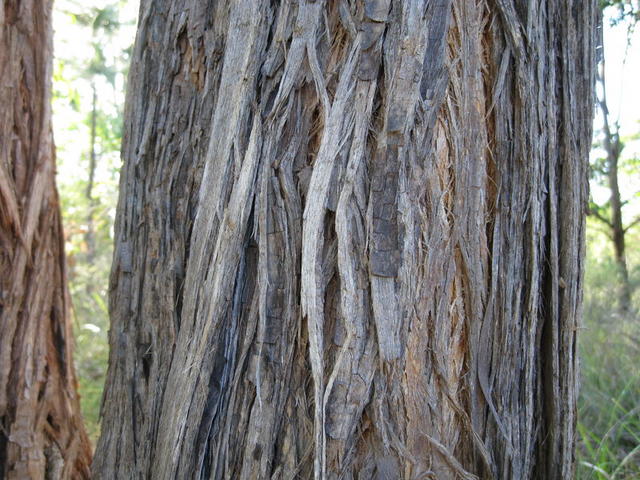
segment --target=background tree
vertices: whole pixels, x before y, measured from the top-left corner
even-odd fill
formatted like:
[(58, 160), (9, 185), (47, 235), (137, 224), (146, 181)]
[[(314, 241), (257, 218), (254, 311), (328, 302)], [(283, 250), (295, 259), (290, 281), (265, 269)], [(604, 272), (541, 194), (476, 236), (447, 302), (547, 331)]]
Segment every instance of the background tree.
[[(605, 56), (601, 55), (597, 71), (598, 96), (597, 102), (602, 118), (601, 138), (599, 144), (603, 150), (605, 155), (592, 163), (592, 177), (606, 185), (610, 192), (609, 200), (604, 204), (599, 204), (591, 199), (590, 212), (592, 216), (602, 222), (612, 243), (617, 270), (619, 287), (618, 298), (618, 311), (624, 315), (629, 314), (631, 307), (632, 285), (630, 281), (628, 264), (626, 256), (626, 235), (628, 231), (640, 222), (640, 216), (626, 223), (624, 222), (623, 209), (629, 203), (624, 198), (621, 192), (619, 177), (621, 168), (634, 161), (623, 157), (624, 144), (620, 134), (620, 126), (619, 121), (611, 119), (607, 98), (607, 87), (605, 71)], [(640, 17), (640, 5), (631, 1), (606, 2), (605, 7), (614, 7), (619, 11), (613, 21), (618, 22), (628, 20), (627, 38), (630, 39), (636, 23)], [(602, 49), (604, 43), (601, 27), (600, 32), (600, 44)], [(602, 17), (605, 8), (601, 8), (600, 13), (601, 22), (606, 21)]]
[(82, 424), (72, 357), (73, 344), (69, 320), (69, 300), (67, 291), (63, 236), (55, 180), (55, 160), (51, 124), (50, 100), (52, 52), (51, 1), (25, 2), (9, 0), (0, 3), (0, 161), (0, 478), (15, 479), (34, 478), (88, 478), (91, 448)]
[[(640, 43), (640, 32), (634, 29), (640, 4), (635, 0), (611, 2), (602, 12), (603, 42), (599, 57), (604, 60), (598, 69), (601, 77), (597, 83), (598, 106), (602, 105), (607, 113), (605, 117), (599, 107), (594, 124), (596, 131), (591, 167), (591, 191), (590, 214), (587, 224), (587, 247), (585, 289), (585, 318), (579, 344), (581, 371), (579, 411), (578, 479), (603, 480), (640, 478), (640, 421), (638, 401), (640, 397), (640, 371), (637, 367), (637, 360), (640, 356), (640, 323), (637, 318), (638, 306), (637, 290), (640, 260), (640, 229), (633, 226), (635, 215), (640, 214), (637, 189), (639, 169), (638, 114), (636, 89), (640, 60), (637, 50)], [(616, 251), (612, 229), (614, 223), (618, 225), (616, 238), (623, 248)], [(626, 263), (621, 268), (620, 258)], [(614, 205), (618, 211), (612, 215)]]
[(125, 118), (122, 173), (111, 284), (110, 362), (104, 400), (104, 421), (93, 468), (96, 478), (373, 478), (572, 478), (574, 465), (576, 381), (576, 332), (580, 319), (588, 157), (593, 106), (596, 2), (555, 1), (538, 3), (475, 0), (330, 2), (177, 2), (142, 1)]
[(99, 409), (108, 356), (108, 323), (107, 300), (108, 276), (112, 256), (113, 230), (117, 192), (125, 81), (131, 46), (135, 32), (136, 7), (125, 1), (112, 2), (56, 0), (54, 7), (55, 50), (53, 104), (58, 163), (58, 184), (61, 200), (69, 269), (68, 274), (73, 307), (74, 329), (77, 346), (75, 357), (85, 426), (91, 439), (96, 441), (99, 431)]
[[(116, 72), (115, 67), (107, 64), (103, 49), (104, 43), (110, 40), (118, 29), (117, 9), (115, 5), (108, 5), (102, 8), (94, 8), (87, 14), (77, 16), (79, 22), (91, 27), (92, 35), (92, 45), (94, 54), (85, 73), (90, 79), (92, 94), (90, 120), (90, 140), (88, 177), (86, 191), (86, 196), (89, 207), (87, 215), (87, 230), (85, 235), (87, 263), (93, 263), (96, 255), (96, 247), (94, 218), (98, 205), (98, 201), (94, 196), (95, 177), (98, 158), (97, 146), (98, 134), (98, 94), (96, 82), (96, 76), (102, 76), (114, 86)], [(87, 286), (89, 294), (93, 290), (90, 282)]]

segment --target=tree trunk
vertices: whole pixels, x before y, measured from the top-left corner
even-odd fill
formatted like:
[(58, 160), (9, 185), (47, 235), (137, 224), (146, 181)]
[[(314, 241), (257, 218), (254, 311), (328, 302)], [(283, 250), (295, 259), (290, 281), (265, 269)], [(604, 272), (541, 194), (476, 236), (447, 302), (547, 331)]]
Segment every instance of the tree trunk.
[(91, 458), (91, 448), (82, 424), (72, 357), (73, 342), (70, 322), (62, 226), (55, 182), (55, 159), (52, 135), (50, 98), (52, 59), (51, 1), (40, 2), (7, 0), (0, 3), (0, 313), (0, 479), (53, 479), (88, 478)]
[(611, 216), (611, 234), (614, 250), (614, 257), (619, 277), (618, 308), (619, 312), (624, 315), (629, 313), (631, 308), (631, 285), (628, 271), (625, 251), (626, 247), (625, 234), (625, 230), (622, 221), (622, 203), (618, 179), (618, 165), (620, 153), (619, 139), (616, 134), (612, 144), (611, 132), (605, 132), (605, 148), (607, 151), (607, 167), (608, 183), (611, 194), (610, 198)]
[(283, 478), (572, 478), (574, 458), (576, 383), (576, 329), (580, 321), (588, 159), (593, 105), (595, 1), (514, 2), (506, 0), (232, 2), (143, 0), (125, 111), (124, 157), (111, 282), (111, 355), (104, 400), (102, 432), (93, 467), (96, 478)]
[[(86, 197), (88, 206), (87, 221), (87, 231), (85, 235), (85, 239), (87, 247), (86, 259), (88, 264), (93, 264), (96, 252), (94, 217), (97, 205), (97, 201), (93, 196), (94, 183), (97, 164), (97, 158), (96, 147), (97, 135), (96, 131), (97, 125), (97, 92), (95, 82), (92, 80), (92, 105), (90, 125), (90, 142), (89, 159), (88, 180), (86, 190)], [(91, 283), (87, 283), (87, 288), (91, 294), (92, 287)]]
[[(610, 195), (609, 203), (610, 213), (610, 220), (604, 217), (599, 217), (608, 228), (614, 251), (614, 258), (618, 275), (618, 312), (625, 315), (631, 312), (631, 288), (625, 252), (626, 243), (625, 238), (626, 229), (623, 224), (622, 215), (622, 202), (618, 178), (618, 166), (623, 148), (619, 135), (619, 130), (616, 122), (612, 127), (609, 117), (606, 90), (605, 61), (603, 56), (598, 67), (596, 80), (600, 87), (601, 91), (598, 102), (603, 118), (602, 145), (606, 154), (606, 162), (605, 167)], [(602, 35), (602, 28), (600, 28), (599, 46), (604, 50), (604, 41)], [(601, 9), (598, 17), (601, 26), (604, 16)]]

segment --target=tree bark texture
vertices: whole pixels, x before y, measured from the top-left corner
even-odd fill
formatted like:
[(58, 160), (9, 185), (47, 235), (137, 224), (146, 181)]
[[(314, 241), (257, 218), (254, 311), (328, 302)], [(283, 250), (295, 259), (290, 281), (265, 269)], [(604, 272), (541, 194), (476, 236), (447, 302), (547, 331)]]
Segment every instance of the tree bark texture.
[(0, 5), (0, 479), (53, 479), (88, 478), (91, 459), (91, 448), (82, 423), (72, 356), (73, 339), (70, 322), (63, 237), (58, 196), (55, 185), (55, 156), (51, 125), (51, 96), (52, 46), (51, 1), (26, 1), (4, 0)]
[(340, 478), (379, 479), (572, 478), (574, 457), (576, 384), (576, 329), (580, 320), (588, 161), (593, 107), (595, 1), (418, 0), (235, 2), (143, 0), (129, 86), (111, 293), (110, 363), (104, 399), (102, 432), (93, 467), (96, 478), (184, 478), (239, 479)]

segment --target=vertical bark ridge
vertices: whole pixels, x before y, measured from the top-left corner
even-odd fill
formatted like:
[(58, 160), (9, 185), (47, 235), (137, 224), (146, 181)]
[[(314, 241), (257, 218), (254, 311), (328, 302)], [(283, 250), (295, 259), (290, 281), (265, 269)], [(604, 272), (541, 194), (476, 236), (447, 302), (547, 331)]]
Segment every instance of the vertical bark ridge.
[(104, 423), (94, 470), (97, 478), (570, 478), (575, 415), (575, 333), (582, 281), (583, 211), (590, 126), (595, 9), (591, 2), (580, 10), (569, 0), (545, 4), (495, 0), (241, 2), (188, 2), (183, 6), (161, 0), (144, 0), (127, 105), (123, 171), (111, 292), (111, 357), (103, 410)]
[(62, 228), (59, 201), (55, 183), (55, 153), (51, 125), (51, 97), (52, 47), (51, 2), (26, 2), (4, 1), (0, 7), (0, 153), (0, 478), (88, 478), (92, 447), (82, 425), (72, 353), (73, 347)]

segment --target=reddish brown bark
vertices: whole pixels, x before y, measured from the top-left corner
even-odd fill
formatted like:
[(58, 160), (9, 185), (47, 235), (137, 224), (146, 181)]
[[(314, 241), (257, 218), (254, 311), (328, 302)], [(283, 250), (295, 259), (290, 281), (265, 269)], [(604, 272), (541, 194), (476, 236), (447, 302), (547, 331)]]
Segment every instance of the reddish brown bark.
[(52, 51), (51, 1), (4, 0), (0, 5), (0, 479), (88, 478), (92, 450), (82, 424), (72, 356), (72, 336), (69, 319), (69, 297), (66, 287), (64, 244), (58, 197), (55, 185), (55, 155), (52, 135), (50, 98)]

